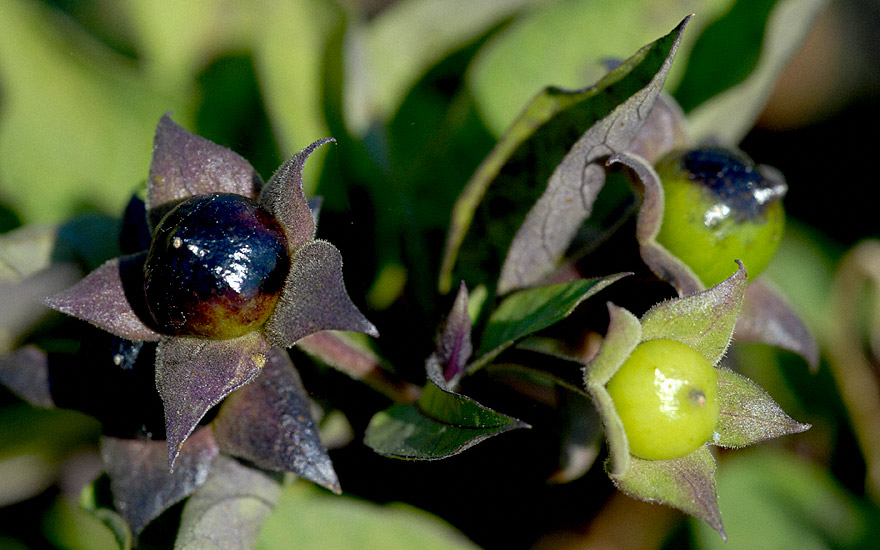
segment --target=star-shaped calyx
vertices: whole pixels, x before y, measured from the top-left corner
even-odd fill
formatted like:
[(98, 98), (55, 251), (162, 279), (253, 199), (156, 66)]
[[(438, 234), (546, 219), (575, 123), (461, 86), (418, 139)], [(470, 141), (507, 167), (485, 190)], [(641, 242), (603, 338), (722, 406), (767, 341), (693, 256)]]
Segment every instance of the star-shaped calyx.
[(145, 202), (152, 239), (148, 250), (108, 261), (73, 287), (46, 300), (50, 307), (84, 320), (127, 340), (158, 342), (155, 364), (156, 386), (164, 404), (169, 467), (173, 466), (185, 442), (207, 411), (230, 394), (255, 379), (274, 356), (306, 336), (325, 330), (359, 331), (377, 337), (378, 331), (353, 304), (344, 287), (341, 253), (331, 243), (315, 238), (316, 222), (302, 188), (302, 170), (310, 153), (333, 139), (318, 140), (285, 162), (265, 185), (249, 163), (235, 152), (184, 130), (165, 115), (157, 128)]
[(610, 324), (604, 341), (597, 355), (584, 369), (585, 384), (602, 417), (609, 448), (608, 474), (616, 485), (626, 493), (645, 500), (664, 502), (702, 519), (725, 537), (717, 502), (714, 477), (715, 462), (709, 446), (740, 447), (783, 435), (802, 432), (811, 426), (793, 421), (759, 386), (719, 364), (729, 346), (746, 287), (746, 272), (740, 263), (740, 269), (728, 279), (704, 291), (658, 304), (639, 318), (622, 308), (609, 303)]

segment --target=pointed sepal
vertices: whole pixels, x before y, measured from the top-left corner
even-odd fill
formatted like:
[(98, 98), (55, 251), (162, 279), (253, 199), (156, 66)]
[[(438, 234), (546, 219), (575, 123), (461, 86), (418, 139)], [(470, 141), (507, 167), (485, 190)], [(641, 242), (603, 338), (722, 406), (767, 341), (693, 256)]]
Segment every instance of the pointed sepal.
[(286, 348), (292, 346), (303, 337), (325, 330), (338, 330), (360, 332), (373, 336), (379, 336), (376, 327), (366, 319), (353, 303), (345, 290), (342, 268), (342, 258), (340, 252), (329, 242), (317, 240), (308, 242), (297, 250), (292, 257), (290, 273), (275, 309), (264, 328), (267, 339), (274, 345)]
[(169, 470), (173, 470), (174, 464), (185, 442), (207, 411), (234, 391), (254, 379), (266, 363), (269, 345), (257, 331), (238, 338), (225, 340), (213, 340), (183, 337), (163, 338), (158, 347), (155, 366), (156, 372), (156, 385), (163, 402), (165, 416)]
[(338, 480), (311, 414), (311, 403), (299, 377), (286, 351), (276, 346), (269, 350), (266, 366), (254, 381), (228, 397), (213, 424), (215, 437), (220, 447), (225, 453), (245, 459), (262, 468), (278, 471), (288, 471), (337, 493), (341, 493)]

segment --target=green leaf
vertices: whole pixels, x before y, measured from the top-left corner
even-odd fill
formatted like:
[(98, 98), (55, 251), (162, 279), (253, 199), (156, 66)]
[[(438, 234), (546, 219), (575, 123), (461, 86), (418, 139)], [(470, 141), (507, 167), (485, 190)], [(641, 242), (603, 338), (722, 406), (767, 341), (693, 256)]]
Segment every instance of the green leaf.
[(643, 341), (665, 338), (679, 341), (691, 347), (704, 355), (711, 364), (716, 365), (723, 356), (730, 342), (733, 330), (740, 310), (747, 281), (745, 268), (740, 264), (739, 270), (729, 278), (703, 292), (662, 302), (652, 307), (641, 319)]
[(180, 526), (175, 543), (175, 550), (217, 550), (253, 548), (261, 526), (272, 511), (281, 492), (279, 483), (260, 471), (244, 466), (233, 459), (221, 455), (217, 459), (205, 483), (192, 495), (183, 509)]
[[(3, 83), (4, 110), (3, 123), (0, 127), (0, 178), (6, 200), (20, 214), (25, 222), (58, 220), (87, 205), (114, 212), (122, 211), (133, 188), (146, 177), (154, 123), (161, 114), (183, 104), (176, 94), (162, 92), (127, 60), (97, 43), (65, 18), (54, 8), (42, 3), (14, 0), (0, 4), (0, 79)], [(48, 85), (47, 75), (65, 85)]]
[[(370, 22), (363, 31), (364, 61), (370, 95), (364, 104), (366, 113), (352, 113), (356, 131), (365, 129), (366, 115), (386, 120), (396, 111), (409, 88), (432, 65), (462, 46), (477, 38), (491, 27), (514, 14), (535, 0), (495, 0), (491, 2), (474, 2), (470, 0), (447, 0), (443, 2), (428, 0), (412, 0), (403, 2), (396, 2)], [(352, 88), (350, 93), (358, 93)]]
[(617, 487), (629, 495), (643, 500), (666, 503), (704, 521), (721, 535), (722, 539), (727, 540), (719, 509), (714, 477), (716, 466), (711, 452), (706, 445), (684, 457), (671, 460), (646, 460), (631, 456), (629, 468), (623, 473), (610, 475)]
[[(547, 3), (517, 20), (498, 34), (480, 53), (471, 69), (469, 84), (487, 126), (498, 136), (508, 126), (526, 102), (548, 83), (562, 87), (579, 88), (597, 80), (604, 74), (607, 60), (622, 58), (671, 28), (686, 14), (695, 13), (694, 26), (704, 26), (731, 4), (733, 0), (675, 0), (659, 3), (648, 0), (634, 0), (626, 3), (569, 1)], [(698, 36), (694, 33), (688, 43)], [(685, 44), (685, 52), (691, 44)]]
[(481, 341), (479, 359), (468, 368), (473, 371), (486, 364), (517, 340), (555, 324), (568, 316), (580, 303), (628, 274), (615, 274), (603, 278), (583, 279), (559, 284), (519, 291), (507, 297), (491, 315)]
[(371, 420), (365, 435), (365, 443), (378, 453), (386, 456), (414, 460), (436, 460), (455, 455), (490, 437), (515, 429), (529, 427), (525, 423), (492, 410), (465, 396), (442, 389), (430, 380), (426, 385), (417, 405), (396, 405), (375, 415)]
[(694, 530), (699, 547), (711, 550), (742, 550), (760, 548), (771, 548), (783, 550), (815, 550), (833, 548), (872, 548), (876, 542), (876, 518), (874, 513), (870, 513), (826, 471), (796, 455), (757, 447), (754, 451), (731, 453), (718, 471), (717, 480), (719, 499), (729, 540), (724, 544), (704, 525), (696, 525)]
[[(525, 218), (528, 210), (543, 192), (545, 183), (581, 135), (594, 124), (609, 115), (619, 105), (651, 84), (662, 68), (666, 65), (680, 38), (686, 19), (673, 32), (643, 48), (608, 74), (594, 86), (576, 91), (567, 91), (554, 87), (547, 88), (529, 103), (474, 174), (454, 206), (438, 284), (444, 293), (451, 287), (452, 273), (460, 253), (470, 254), (466, 268), (475, 268), (503, 257), (514, 234)], [(470, 223), (481, 203), (491, 214), (485, 226), (479, 228), (480, 234), (476, 234)], [(468, 235), (473, 245), (462, 247)], [(492, 243), (492, 248), (487, 250), (487, 243)]]
[(752, 381), (725, 368), (718, 370), (718, 396), (720, 404), (720, 414), (713, 440), (714, 444), (724, 447), (741, 447), (780, 436), (803, 432), (810, 428), (810, 424), (801, 424), (790, 418), (766, 392)]
[(43, 532), (55, 547), (73, 550), (128, 550), (130, 546), (130, 532), (126, 538), (124, 531), (116, 531), (116, 528), (123, 529), (107, 515), (113, 513), (108, 510), (97, 515), (83, 509), (63, 496), (59, 496), (46, 513), (43, 519)]
[(713, 139), (729, 145), (736, 145), (751, 127), (763, 109), (780, 73), (798, 50), (815, 20), (828, 4), (828, 0), (780, 0), (775, 6), (767, 22), (762, 51), (754, 70), (746, 80), (703, 103), (689, 112), (689, 127), (693, 140), (697, 142), (707, 139)]
[(353, 498), (330, 496), (304, 483), (295, 483), (283, 490), (274, 513), (267, 519), (259, 535), (256, 546), (257, 550), (275, 550), (281, 548), (319, 548), (323, 550), (406, 550), (410, 549), (431, 550), (474, 549), (478, 548), (463, 535), (437, 518), (413, 507), (397, 503), (380, 505)]

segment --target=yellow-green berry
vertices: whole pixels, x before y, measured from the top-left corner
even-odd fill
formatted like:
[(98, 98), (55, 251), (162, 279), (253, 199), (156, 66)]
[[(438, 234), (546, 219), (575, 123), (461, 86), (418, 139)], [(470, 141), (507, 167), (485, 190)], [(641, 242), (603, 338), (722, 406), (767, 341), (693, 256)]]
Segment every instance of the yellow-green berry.
[(717, 371), (703, 355), (685, 344), (669, 339), (659, 339), (640, 343), (607, 384), (607, 388), (624, 428), (632, 455), (649, 460), (664, 460), (682, 457), (698, 449), (711, 437), (719, 415), (719, 405), (717, 389)]

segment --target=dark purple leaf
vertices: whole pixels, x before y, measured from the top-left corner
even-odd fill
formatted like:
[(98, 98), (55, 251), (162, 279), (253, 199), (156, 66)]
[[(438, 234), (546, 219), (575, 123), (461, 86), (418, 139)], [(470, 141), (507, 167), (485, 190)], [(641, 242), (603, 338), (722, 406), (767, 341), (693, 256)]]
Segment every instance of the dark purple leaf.
[(140, 533), (146, 525), (175, 503), (192, 494), (206, 479), (211, 466), (219, 452), (210, 429), (203, 428), (193, 433), (177, 460), (174, 473), (169, 472), (167, 466), (167, 448), (164, 441), (103, 437), (101, 444), (101, 454), (108, 474), (115, 507), (125, 519), (135, 534)]
[(108, 332), (129, 340), (156, 341), (161, 336), (144, 322), (145, 299), (143, 295), (142, 278), (143, 254), (110, 260), (89, 274), (72, 288), (46, 299), (45, 303), (51, 308), (89, 322)]
[(684, 457), (671, 460), (646, 460), (631, 456), (629, 468), (621, 474), (609, 474), (619, 489), (633, 497), (652, 502), (663, 502), (705, 521), (710, 526), (721, 534), (722, 538), (727, 540), (718, 506), (714, 475), (715, 471), (715, 462), (710, 450), (705, 446)]
[(269, 345), (257, 331), (238, 338), (225, 340), (213, 340), (183, 337), (163, 338), (159, 344), (156, 360), (156, 385), (164, 405), (168, 454), (168, 465), (171, 470), (187, 438), (207, 411), (232, 392), (254, 379), (266, 363)]
[(286, 351), (274, 346), (269, 352), (267, 362), (262, 372), (253, 382), (230, 396), (223, 405), (214, 425), (215, 438), (224, 452), (247, 460), (262, 468), (279, 471), (289, 471), (339, 494), (341, 490), (330, 460), (320, 439), (318, 429), (311, 417), (309, 398)]
[(809, 424), (801, 424), (789, 417), (781, 408), (765, 391), (752, 381), (727, 369), (722, 368), (718, 372), (718, 396), (721, 408), (713, 443), (723, 447), (742, 447), (773, 438), (805, 431), (811, 427)]
[(146, 206), (154, 226), (158, 221), (155, 214), (177, 202), (193, 196), (218, 192), (239, 194), (255, 199), (262, 185), (260, 177), (243, 157), (228, 149), (187, 131), (172, 121), (167, 113), (160, 120), (156, 131), (147, 191)]
[(736, 323), (735, 338), (739, 341), (749, 341), (766, 343), (801, 355), (808, 363), (813, 371), (818, 368), (819, 354), (818, 345), (808, 329), (800, 318), (780, 294), (763, 279), (759, 278), (751, 283), (746, 289), (741, 313)]
[(664, 208), (664, 196), (660, 179), (650, 164), (642, 157), (626, 153), (621, 153), (611, 157), (608, 161), (609, 165), (620, 163), (630, 170), (631, 179), (642, 196), (642, 203), (638, 214), (636, 236), (639, 243), (642, 260), (659, 278), (672, 284), (681, 296), (697, 293), (705, 288), (697, 275), (683, 262), (656, 241), (663, 218)]
[(671, 33), (675, 38), (662, 65), (647, 85), (593, 124), (571, 148), (549, 178), (546, 190), (529, 212), (523, 224), (517, 232), (503, 264), (497, 292), (503, 294), (511, 290), (536, 285), (554, 270), (581, 224), (592, 213), (592, 205), (605, 182), (605, 160), (611, 155), (627, 150), (649, 116), (666, 78), (678, 47), (687, 18)]
[(314, 142), (281, 165), (263, 189), (259, 197), (259, 203), (270, 212), (279, 220), (286, 231), (291, 254), (296, 250), (314, 237), (317, 212), (313, 213), (305, 196), (303, 190), (302, 174), (305, 162), (314, 150), (329, 142), (336, 142), (331, 138), (325, 138)]
[(243, 465), (232, 458), (220, 455), (213, 466), (206, 482), (190, 497), (183, 510), (174, 550), (238, 550), (254, 548), (262, 523), (272, 511), (281, 492), (281, 486), (276, 480), (263, 472)]
[(35, 346), (29, 345), (13, 352), (0, 359), (0, 383), (5, 386), (22, 399), (35, 406), (47, 408), (51, 408), (55, 406), (50, 390), (49, 377), (49, 362), (47, 354)]
[(298, 249), (291, 258), (291, 270), (274, 312), (265, 325), (266, 338), (274, 345), (286, 348), (292, 346), (303, 337), (325, 330), (341, 330), (361, 332), (378, 337), (378, 332), (374, 325), (368, 321), (352, 302), (345, 289), (343, 278), (341, 254), (333, 245), (325, 241), (310, 241)]
[(436, 350), (432, 357), (438, 361), (444, 381), (451, 381), (462, 373), (467, 362), (473, 351), (471, 339), (471, 321), (468, 311), (468, 293), (464, 282), (462, 282), (451, 311), (444, 323), (437, 337)]

